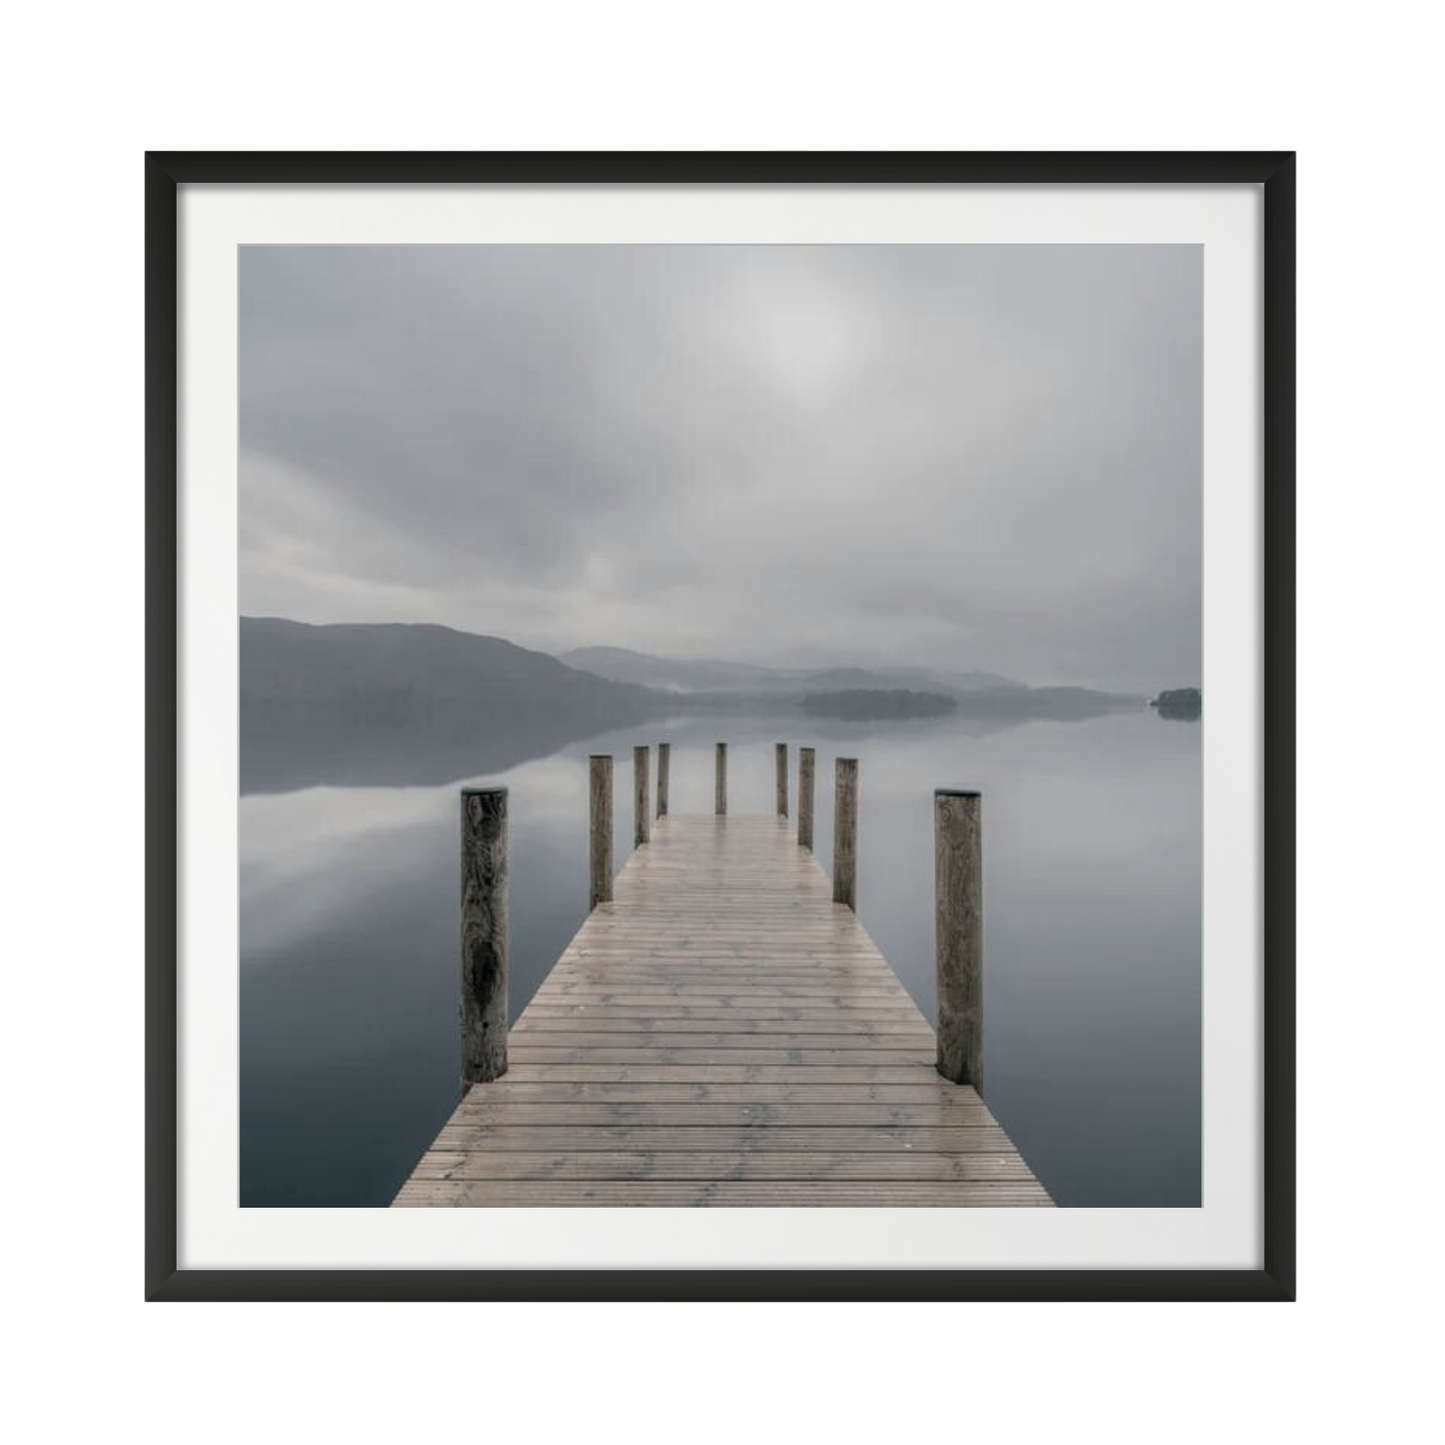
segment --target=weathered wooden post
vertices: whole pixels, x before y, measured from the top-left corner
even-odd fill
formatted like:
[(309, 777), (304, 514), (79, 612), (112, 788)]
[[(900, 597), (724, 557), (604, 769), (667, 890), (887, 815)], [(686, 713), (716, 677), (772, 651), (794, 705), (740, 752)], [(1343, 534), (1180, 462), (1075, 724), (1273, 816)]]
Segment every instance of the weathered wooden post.
[(634, 846), (640, 846), (648, 843), (650, 835), (649, 761), (650, 749), (645, 745), (633, 747), (634, 773)]
[(776, 810), (778, 815), (785, 818), (788, 816), (788, 744), (779, 742), (776, 746)]
[(667, 815), (670, 762), (670, 743), (662, 742), (658, 746), (657, 801), (656, 814), (659, 819)]
[(833, 901), (845, 904), (856, 912), (856, 864), (858, 788), (858, 763), (857, 759), (837, 758), (835, 766), (834, 859), (833, 868)]
[(935, 793), (937, 1072), (955, 1082), (982, 1086), (983, 1058), (983, 964), (981, 844), (981, 795), (977, 792), (939, 789)]
[(719, 742), (716, 746), (715, 781), (715, 813), (720, 816), (725, 815), (727, 811), (727, 743)]
[(815, 748), (804, 747), (799, 749), (798, 822), (798, 844), (811, 852), (813, 844), (814, 787)]
[(508, 944), (507, 909), (507, 788), (465, 789), (461, 793), (461, 1006), (461, 1081), (463, 1094), (471, 1084), (497, 1079), (507, 1071), (507, 966)]
[(590, 826), (589, 835), (590, 889), (589, 909), (595, 909), (599, 903), (611, 901), (613, 896), (612, 850), (613, 846), (613, 758), (609, 755), (593, 755), (590, 759), (589, 800)]

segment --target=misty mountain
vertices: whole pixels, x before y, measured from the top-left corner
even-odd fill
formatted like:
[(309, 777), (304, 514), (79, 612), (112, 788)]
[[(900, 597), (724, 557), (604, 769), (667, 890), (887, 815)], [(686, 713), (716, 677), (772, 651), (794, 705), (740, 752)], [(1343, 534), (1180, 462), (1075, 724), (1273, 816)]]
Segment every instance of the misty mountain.
[(907, 690), (879, 690), (868, 689), (832, 691), (809, 694), (802, 698), (801, 705), (804, 712), (817, 716), (856, 721), (901, 720), (944, 716), (955, 711), (958, 700), (948, 695)]
[(1078, 721), (1114, 712), (1139, 710), (1143, 698), (1076, 687), (1037, 687), (1014, 686), (989, 688), (951, 694), (912, 690), (846, 689), (809, 694), (800, 701), (804, 711), (817, 716), (856, 720), (910, 719), (951, 715), (974, 721), (992, 720), (1007, 724), (1035, 720)]
[(931, 692), (955, 696), (995, 688), (1024, 689), (1024, 684), (991, 672), (973, 670), (960, 672), (921, 668), (888, 667), (871, 669), (848, 667), (809, 673), (803, 676), (802, 682), (813, 691), (844, 691), (867, 690)]
[(1106, 692), (1074, 686), (1036, 687), (1017, 686), (986, 689), (959, 695), (956, 704), (957, 714), (962, 717), (981, 719), (987, 718), (1073, 721), (1101, 716), (1108, 713), (1141, 709), (1145, 700), (1142, 696)]
[(614, 681), (680, 692), (763, 692), (775, 690), (780, 675), (792, 680), (799, 675), (764, 666), (724, 661), (667, 659), (620, 647), (590, 646), (559, 653), (560, 659), (569, 665)]
[[(815, 716), (883, 719), (954, 711), (959, 718), (1007, 725), (1036, 718), (1079, 719), (1141, 705), (1144, 700), (1080, 688), (1030, 688), (1021, 684), (979, 685), (989, 674), (941, 674), (922, 669), (837, 668), (819, 672), (724, 662), (674, 662), (623, 649), (589, 648), (566, 653), (566, 661), (492, 637), (424, 624), (306, 624), (282, 618), (240, 618), (240, 791), (279, 791), (321, 784), (433, 784), (505, 769), (596, 734), (677, 713), (777, 713), (801, 708)], [(649, 687), (569, 665), (581, 662), (651, 680)]]
[(322, 783), (421, 783), (497, 771), (598, 732), (656, 716), (663, 700), (643, 689), (602, 678), (498, 638), (465, 633), (437, 625), (376, 624), (309, 625), (279, 618), (240, 618), (241, 792), (279, 790)]
[(1016, 680), (983, 671), (946, 671), (923, 668), (833, 668), (824, 670), (705, 660), (664, 658), (624, 648), (597, 646), (574, 649), (559, 655), (564, 662), (613, 680), (684, 693), (707, 692), (777, 696), (837, 691), (874, 690), (942, 691), (951, 694), (1001, 687), (1022, 687)]

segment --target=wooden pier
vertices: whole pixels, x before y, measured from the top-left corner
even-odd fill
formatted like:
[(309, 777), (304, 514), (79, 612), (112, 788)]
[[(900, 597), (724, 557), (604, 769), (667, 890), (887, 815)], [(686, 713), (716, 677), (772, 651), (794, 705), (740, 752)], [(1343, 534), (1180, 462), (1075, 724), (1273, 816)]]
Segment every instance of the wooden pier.
[(946, 1079), (936, 1036), (847, 904), (789, 826), (781, 783), (779, 815), (660, 816), (509, 1033), (504, 1074), (472, 1085), (395, 1200), (397, 1206), (1049, 1206), (1049, 1197), (971, 1085)]

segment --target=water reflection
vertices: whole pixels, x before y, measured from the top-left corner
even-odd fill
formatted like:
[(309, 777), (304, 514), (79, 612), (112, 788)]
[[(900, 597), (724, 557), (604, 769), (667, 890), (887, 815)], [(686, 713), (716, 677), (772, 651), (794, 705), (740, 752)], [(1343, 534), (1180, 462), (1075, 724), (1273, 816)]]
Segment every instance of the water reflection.
[(734, 812), (772, 811), (774, 740), (818, 747), (817, 855), (830, 866), (832, 758), (860, 757), (859, 915), (927, 1016), (933, 1010), (932, 788), (945, 785), (984, 789), (988, 1101), (1061, 1205), (1197, 1206), (1200, 1182), (1200, 735), (1197, 729), (1161, 728), (1147, 711), (1080, 722), (969, 728), (956, 721), (869, 725), (776, 719), (693, 717), (590, 739), (506, 770), (429, 787), (320, 787), (241, 799), (242, 1203), (274, 1205), (385, 1205), (454, 1106), (457, 1093), (456, 953), (458, 786), (484, 780), (511, 788), (511, 1008), (516, 1017), (583, 919), (587, 905), (586, 755), (610, 751), (617, 757), (614, 855), (619, 867), (631, 849), (631, 744), (671, 739), (673, 812), (711, 812), (714, 740), (729, 741), (729, 799)]

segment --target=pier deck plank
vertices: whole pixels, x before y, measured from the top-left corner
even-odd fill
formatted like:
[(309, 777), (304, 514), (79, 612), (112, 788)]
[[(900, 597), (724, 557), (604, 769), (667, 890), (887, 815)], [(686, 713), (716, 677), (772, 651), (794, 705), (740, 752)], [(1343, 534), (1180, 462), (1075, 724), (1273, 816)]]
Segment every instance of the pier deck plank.
[(614, 900), (594, 909), (510, 1033), (508, 1074), (471, 1088), (393, 1202), (413, 1207), (703, 1206), (1040, 1207), (1052, 1202), (973, 1088), (951, 1084), (934, 1071), (934, 1034), (850, 908), (832, 902), (830, 881), (782, 818), (737, 815), (661, 818), (615, 879)]

